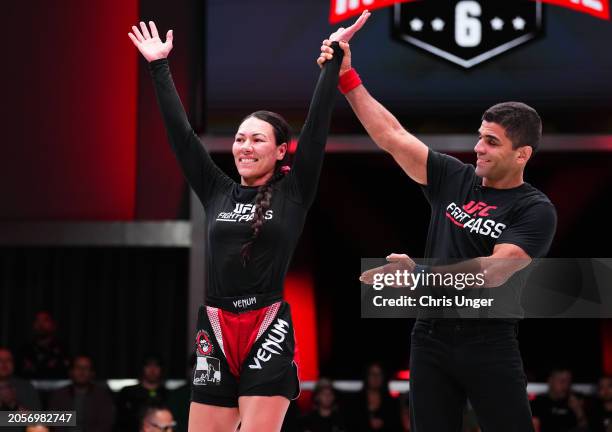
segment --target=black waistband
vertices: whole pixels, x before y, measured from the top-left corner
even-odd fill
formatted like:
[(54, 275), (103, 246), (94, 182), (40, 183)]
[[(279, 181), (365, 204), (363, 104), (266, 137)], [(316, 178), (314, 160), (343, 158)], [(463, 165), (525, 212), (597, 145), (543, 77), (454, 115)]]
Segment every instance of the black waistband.
[(216, 307), (229, 312), (238, 313), (262, 308), (283, 300), (282, 292), (274, 292), (272, 293), (256, 294), (234, 297), (225, 297), (207, 296), (205, 303), (208, 306)]

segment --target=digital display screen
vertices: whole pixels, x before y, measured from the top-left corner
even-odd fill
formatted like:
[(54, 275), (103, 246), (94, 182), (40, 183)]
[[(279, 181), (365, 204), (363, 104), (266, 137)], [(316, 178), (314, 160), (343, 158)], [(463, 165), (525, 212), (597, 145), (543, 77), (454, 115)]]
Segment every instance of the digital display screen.
[[(476, 132), (482, 111), (499, 101), (517, 100), (532, 105), (541, 114), (546, 133), (608, 133), (612, 128), (612, 52), (605, 45), (612, 37), (612, 22), (565, 8), (533, 2), (504, 2), (424, 0), (400, 5), (375, 10), (366, 25), (351, 42), (353, 64), (370, 93), (399, 118), (406, 127), (416, 132), (433, 133), (457, 133)], [(240, 119), (250, 112), (260, 109), (276, 111), (298, 124), (303, 120), (319, 71), (316, 62), (321, 41), (340, 25), (349, 26), (355, 18), (331, 26), (329, 22), (330, 1), (279, 2), (275, 0), (233, 1), (212, 0), (207, 2), (206, 14), (205, 73), (205, 117), (207, 133), (233, 133)], [(407, 39), (420, 28), (420, 33), (436, 46), (453, 51), (490, 52), (512, 39), (508, 33), (530, 34), (525, 40), (468, 68), (450, 61), (442, 55), (410, 43)], [(362, 129), (345, 101), (339, 96), (331, 133), (362, 133)]]

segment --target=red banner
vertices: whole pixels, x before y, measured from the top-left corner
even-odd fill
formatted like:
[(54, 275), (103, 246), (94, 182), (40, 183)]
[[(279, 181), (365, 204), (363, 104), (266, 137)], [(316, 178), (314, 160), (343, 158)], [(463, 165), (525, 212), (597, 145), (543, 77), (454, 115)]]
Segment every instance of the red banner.
[[(367, 9), (372, 10), (390, 6), (395, 4), (415, 1), (417, 0), (331, 0), (329, 23), (334, 24), (352, 17), (357, 16)], [(599, 18), (608, 20), (610, 19), (609, 0), (539, 0), (543, 3), (547, 3), (569, 8), (578, 11), (592, 15)]]
[(548, 3), (569, 8), (592, 15), (599, 18), (609, 20), (610, 16), (609, 9), (609, 0), (540, 0), (544, 3)]
[(360, 15), (365, 10), (372, 10), (387, 7), (399, 3), (411, 2), (416, 0), (331, 0), (331, 6), (330, 8), (329, 23), (334, 24), (352, 17)]

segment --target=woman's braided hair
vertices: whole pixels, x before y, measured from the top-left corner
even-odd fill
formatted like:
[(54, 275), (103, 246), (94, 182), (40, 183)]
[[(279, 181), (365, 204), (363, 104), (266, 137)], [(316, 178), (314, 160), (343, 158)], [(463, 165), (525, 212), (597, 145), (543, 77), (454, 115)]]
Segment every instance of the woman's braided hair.
[[(243, 266), (246, 266), (250, 258), (252, 248), (261, 231), (265, 218), (266, 211), (270, 208), (274, 184), (284, 177), (289, 168), (282, 164), (287, 157), (285, 154), (285, 159), (277, 162), (273, 176), (263, 185), (259, 187), (255, 200), (255, 207), (253, 219), (251, 223), (252, 231), (252, 236), (241, 248), (241, 257)], [(273, 112), (263, 111), (257, 111), (247, 116), (243, 121), (253, 117), (266, 122), (272, 126), (274, 133), (277, 146), (286, 143), (289, 145), (291, 138), (291, 129), (288, 123), (280, 115)]]

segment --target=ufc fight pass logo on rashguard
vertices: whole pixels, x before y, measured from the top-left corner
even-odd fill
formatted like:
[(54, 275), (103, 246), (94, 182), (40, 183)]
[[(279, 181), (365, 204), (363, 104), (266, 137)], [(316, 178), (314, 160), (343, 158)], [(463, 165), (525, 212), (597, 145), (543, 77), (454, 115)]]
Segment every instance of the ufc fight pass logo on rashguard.
[[(256, 204), (250, 204), (236, 203), (234, 208), (232, 211), (224, 212), (220, 212), (217, 217), (215, 221), (228, 222), (248, 222), (252, 220), (255, 216)], [(264, 220), (271, 220), (273, 217), (273, 209), (268, 209), (264, 215)]]

